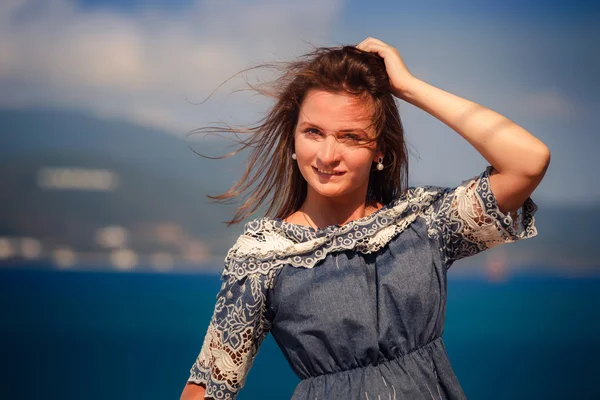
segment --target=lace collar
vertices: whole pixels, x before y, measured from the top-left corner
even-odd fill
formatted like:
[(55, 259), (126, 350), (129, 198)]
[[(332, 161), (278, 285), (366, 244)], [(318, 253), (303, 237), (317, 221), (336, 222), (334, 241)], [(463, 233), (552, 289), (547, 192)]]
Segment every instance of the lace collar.
[(339, 251), (352, 250), (364, 253), (376, 252), (383, 247), (395, 236), (411, 224), (421, 212), (431, 205), (441, 192), (440, 188), (428, 187), (408, 188), (401, 197), (377, 210), (369, 215), (349, 222), (343, 225), (333, 225), (320, 229), (291, 223), (278, 219), (263, 217), (246, 223), (243, 233), (226, 255), (224, 275), (233, 275), (240, 279), (251, 273), (267, 274), (275, 268), (288, 264), (295, 267), (312, 268), (330, 253)]

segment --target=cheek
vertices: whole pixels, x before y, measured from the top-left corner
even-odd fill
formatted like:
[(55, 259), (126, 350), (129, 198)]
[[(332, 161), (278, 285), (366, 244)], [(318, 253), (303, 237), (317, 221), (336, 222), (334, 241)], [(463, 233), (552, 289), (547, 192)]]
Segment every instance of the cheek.
[(301, 138), (295, 138), (295, 151), (299, 164), (307, 163), (311, 163), (313, 158), (315, 157), (318, 151), (316, 144), (312, 141)]
[(353, 151), (348, 151), (348, 152), (345, 158), (347, 166), (356, 173), (361, 175), (369, 175), (372, 165), (373, 161), (374, 153), (368, 150), (364, 149), (358, 149)]
[(310, 145), (301, 139), (296, 138), (295, 143), (295, 148), (296, 158), (295, 162), (302, 176), (306, 179), (308, 174), (312, 169), (313, 155), (312, 157), (313, 152)]

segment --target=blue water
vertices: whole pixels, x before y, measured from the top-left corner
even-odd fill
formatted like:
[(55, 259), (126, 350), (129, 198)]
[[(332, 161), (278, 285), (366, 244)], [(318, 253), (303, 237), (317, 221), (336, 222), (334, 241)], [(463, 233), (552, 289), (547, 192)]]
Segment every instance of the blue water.
[[(199, 351), (220, 284), (217, 276), (188, 275), (134, 274), (5, 269), (0, 271), (0, 304), (2, 311), (0, 346), (1, 354), (0, 399), (177, 399), (186, 380), (189, 369)], [(600, 385), (595, 383), (600, 375), (600, 279), (569, 279), (521, 277), (502, 284), (493, 284), (478, 280), (450, 279), (446, 323), (444, 337), (451, 362), (469, 399), (600, 399)], [(285, 399), (290, 397), (298, 380), (290, 369), (270, 335), (262, 345), (239, 399)]]

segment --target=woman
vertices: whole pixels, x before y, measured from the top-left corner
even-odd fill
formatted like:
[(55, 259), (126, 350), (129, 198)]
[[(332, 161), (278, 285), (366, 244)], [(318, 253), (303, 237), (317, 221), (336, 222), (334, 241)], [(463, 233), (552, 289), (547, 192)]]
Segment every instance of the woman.
[[(253, 190), (232, 222), (239, 221), (255, 210), (270, 194), (268, 214), (275, 210), (275, 216), (251, 220), (225, 259), (223, 282), (204, 342), (181, 398), (235, 399), (264, 337), (270, 331), (300, 380), (292, 399), (461, 399), (466, 398), (450, 365), (441, 336), (444, 324), (446, 296), (446, 272), (453, 262), (499, 244), (536, 236), (533, 217), (537, 207), (529, 197), (543, 177), (551, 158), (548, 148), (524, 129), (495, 112), (434, 87), (410, 75), (397, 49), (370, 37), (355, 47), (321, 49), (292, 65), (280, 79), (275, 105), (245, 145), (254, 147), (246, 175), (223, 198), (232, 197), (245, 190)], [(393, 96), (415, 105), (447, 124), (467, 141), (491, 164), (484, 172), (454, 188), (422, 187), (403, 188), (408, 166), (401, 122)]]

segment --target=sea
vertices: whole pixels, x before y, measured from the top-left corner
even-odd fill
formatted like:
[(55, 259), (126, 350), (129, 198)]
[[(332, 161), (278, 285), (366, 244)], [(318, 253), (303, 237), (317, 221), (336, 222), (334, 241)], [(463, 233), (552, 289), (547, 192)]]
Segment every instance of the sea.
[[(25, 268), (4, 268), (0, 270), (0, 348), (1, 352), (0, 399), (84, 399), (88, 400), (139, 399), (149, 400), (178, 399), (188, 376), (190, 368), (200, 350), (220, 285), (219, 275), (171, 273), (143, 273), (60, 271), (30, 266)], [(513, 276), (506, 282), (489, 282), (480, 278), (453, 278), (450, 272), (446, 323), (443, 335), (451, 363), (468, 398), (492, 400), (517, 399), (600, 399), (600, 277), (565, 278), (542, 275)], [(238, 399), (289, 399), (299, 379), (294, 375), (270, 334), (261, 347)]]

